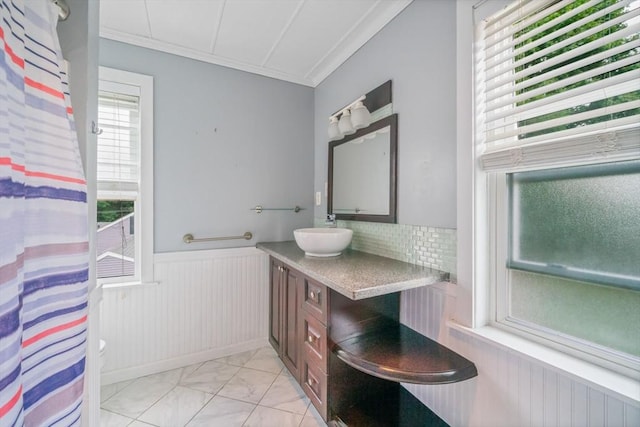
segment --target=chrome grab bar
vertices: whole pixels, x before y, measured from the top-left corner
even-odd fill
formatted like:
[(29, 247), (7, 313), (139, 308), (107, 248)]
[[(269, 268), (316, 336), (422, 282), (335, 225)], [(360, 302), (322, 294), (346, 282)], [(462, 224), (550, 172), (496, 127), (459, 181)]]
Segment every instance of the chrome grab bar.
[(251, 232), (246, 232), (241, 236), (232, 236), (222, 237), (200, 238), (194, 238), (193, 234), (188, 233), (183, 236), (183, 241), (186, 243), (205, 242), (210, 241), (214, 241), (233, 240), (240, 239), (251, 240), (253, 236)]
[(269, 210), (282, 210), (287, 211), (291, 210), (297, 213), (302, 210), (306, 210), (305, 209), (298, 206), (296, 206), (292, 208), (265, 208), (260, 205), (258, 205), (253, 208), (249, 210), (253, 210), (258, 214), (264, 211)]
[(333, 208), (333, 211), (340, 211), (344, 212), (349, 213), (355, 212), (357, 214), (363, 212), (364, 210), (357, 207), (355, 208)]

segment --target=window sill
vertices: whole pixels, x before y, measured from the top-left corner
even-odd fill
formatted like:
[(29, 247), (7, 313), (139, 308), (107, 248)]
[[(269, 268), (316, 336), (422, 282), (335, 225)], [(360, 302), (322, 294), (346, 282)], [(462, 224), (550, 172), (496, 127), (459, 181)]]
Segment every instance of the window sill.
[(99, 282), (98, 286), (105, 290), (112, 289), (118, 289), (134, 287), (149, 286), (156, 286), (161, 282), (154, 281), (150, 282), (134, 281), (129, 282), (115, 282), (101, 283)]
[(586, 383), (590, 386), (610, 395), (612, 394), (634, 405), (640, 404), (640, 388), (638, 380), (604, 368), (561, 352), (492, 326), (485, 326), (473, 329), (461, 325), (453, 321), (449, 321), (447, 326), (466, 335), (482, 340), (490, 344), (496, 344), (511, 351), (515, 352), (533, 362), (538, 363), (580, 382)]

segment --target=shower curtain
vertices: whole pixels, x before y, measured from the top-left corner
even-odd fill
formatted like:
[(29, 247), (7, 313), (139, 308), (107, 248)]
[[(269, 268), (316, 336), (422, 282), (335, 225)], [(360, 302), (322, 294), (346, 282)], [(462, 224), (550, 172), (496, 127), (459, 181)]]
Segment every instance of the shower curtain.
[(0, 4), (0, 398), (0, 426), (67, 426), (80, 424), (85, 354), (87, 311), (88, 243), (86, 188), (73, 120), (67, 81), (56, 31), (58, 9), (48, 0), (2, 0)]

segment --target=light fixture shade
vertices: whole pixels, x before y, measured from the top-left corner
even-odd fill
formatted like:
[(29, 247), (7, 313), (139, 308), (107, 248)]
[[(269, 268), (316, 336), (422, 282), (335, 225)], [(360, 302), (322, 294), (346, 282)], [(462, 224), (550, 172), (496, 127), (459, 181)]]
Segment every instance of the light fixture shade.
[(330, 140), (332, 141), (337, 140), (342, 138), (342, 134), (340, 131), (338, 122), (338, 118), (334, 116), (333, 115), (330, 119), (330, 123), (328, 129), (328, 135)]
[(371, 119), (371, 115), (365, 105), (361, 102), (357, 102), (355, 106), (351, 109), (351, 122), (354, 129), (358, 129), (363, 128), (369, 126)]
[(353, 127), (351, 120), (351, 115), (349, 109), (342, 111), (342, 115), (339, 121), (339, 126), (340, 132), (344, 135), (349, 135), (355, 133), (355, 129)]

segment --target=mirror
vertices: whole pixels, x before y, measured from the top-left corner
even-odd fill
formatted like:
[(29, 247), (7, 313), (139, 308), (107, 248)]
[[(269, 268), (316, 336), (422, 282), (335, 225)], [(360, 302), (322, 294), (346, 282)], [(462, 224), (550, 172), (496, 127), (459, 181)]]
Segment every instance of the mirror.
[(340, 140), (329, 143), (328, 212), (336, 215), (336, 219), (392, 223), (396, 223), (396, 169), (397, 147), (397, 113), (376, 122)]

